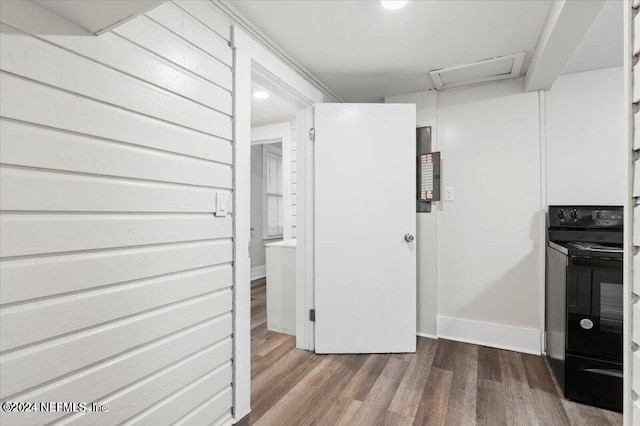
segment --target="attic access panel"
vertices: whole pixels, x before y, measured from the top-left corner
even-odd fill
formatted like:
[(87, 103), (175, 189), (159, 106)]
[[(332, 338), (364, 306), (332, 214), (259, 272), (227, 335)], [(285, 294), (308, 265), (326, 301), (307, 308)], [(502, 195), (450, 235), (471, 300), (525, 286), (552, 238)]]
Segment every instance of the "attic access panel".
[(431, 71), (430, 74), (435, 86), (437, 90), (453, 87), (497, 80), (519, 77), (526, 52), (524, 52), (502, 56), (467, 64)]

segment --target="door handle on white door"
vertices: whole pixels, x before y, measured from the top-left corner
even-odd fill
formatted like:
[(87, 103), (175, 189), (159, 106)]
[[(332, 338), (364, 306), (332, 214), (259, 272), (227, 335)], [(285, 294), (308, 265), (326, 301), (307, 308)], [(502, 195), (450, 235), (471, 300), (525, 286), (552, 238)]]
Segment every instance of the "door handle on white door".
[(414, 236), (410, 233), (408, 233), (404, 235), (404, 238), (406, 242), (412, 242), (414, 240)]

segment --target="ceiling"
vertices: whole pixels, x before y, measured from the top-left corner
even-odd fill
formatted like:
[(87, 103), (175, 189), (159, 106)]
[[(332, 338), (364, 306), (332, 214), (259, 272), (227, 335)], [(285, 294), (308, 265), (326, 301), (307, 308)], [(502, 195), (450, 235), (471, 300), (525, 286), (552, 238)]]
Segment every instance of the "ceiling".
[(251, 103), (251, 119), (252, 127), (286, 121), (295, 118), (296, 114), (296, 107), (288, 102), (282, 99), (255, 83), (252, 83), (252, 92), (259, 90), (269, 93), (269, 97), (265, 99), (257, 99), (252, 96)]
[(550, 1), (475, 1), (471, 0), (413, 1), (400, 10), (386, 10), (375, 1), (293, 1), (271, 0), (265, 1), (244, 0), (231, 2), (234, 6), (294, 59), (298, 61), (344, 101), (351, 102), (373, 102), (389, 95), (413, 92), (435, 87), (427, 72), (436, 69), (458, 65), (503, 55), (534, 49), (549, 10)]
[(563, 74), (579, 72), (618, 66), (622, 66), (624, 57), (623, 52), (623, 9), (624, 3), (621, 1), (608, 1), (604, 6), (580, 44), (563, 70)]
[[(414, 0), (400, 10), (386, 10), (375, 1), (342, 0), (338, 1), (238, 0), (230, 3), (294, 59), (302, 65), (345, 102), (376, 102), (387, 96), (435, 88), (428, 71), (524, 51), (528, 53), (521, 71), (526, 72), (552, 2), (548, 0), (528, 1), (507, 0), (495, 1), (453, 0), (422, 1)], [(610, 1), (603, 9), (602, 13), (566, 68), (564, 73), (581, 71), (617, 65), (622, 59), (622, 25), (613, 31), (610, 27), (616, 22), (618, 11), (622, 20), (622, 2)]]

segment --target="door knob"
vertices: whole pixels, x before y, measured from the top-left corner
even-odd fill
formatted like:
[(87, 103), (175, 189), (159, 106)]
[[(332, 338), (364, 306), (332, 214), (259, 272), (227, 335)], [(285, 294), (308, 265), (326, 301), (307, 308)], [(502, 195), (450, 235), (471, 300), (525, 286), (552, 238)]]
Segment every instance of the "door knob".
[(408, 233), (404, 235), (404, 240), (407, 242), (412, 242), (414, 240), (414, 236), (410, 233)]

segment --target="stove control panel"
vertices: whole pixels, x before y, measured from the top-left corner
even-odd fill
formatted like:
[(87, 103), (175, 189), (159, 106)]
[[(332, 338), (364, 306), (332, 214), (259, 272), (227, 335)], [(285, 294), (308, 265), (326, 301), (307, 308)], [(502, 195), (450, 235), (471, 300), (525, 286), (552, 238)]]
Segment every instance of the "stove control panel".
[(572, 228), (587, 229), (596, 228), (600, 229), (607, 228), (622, 229), (623, 225), (623, 210), (622, 206), (549, 206), (549, 227), (554, 228)]

